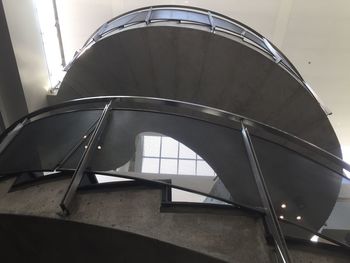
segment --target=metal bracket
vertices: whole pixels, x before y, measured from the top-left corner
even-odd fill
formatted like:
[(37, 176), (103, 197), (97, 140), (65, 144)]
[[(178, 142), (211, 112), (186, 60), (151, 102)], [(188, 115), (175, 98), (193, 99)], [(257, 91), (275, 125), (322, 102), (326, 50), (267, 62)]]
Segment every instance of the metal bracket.
[(148, 25), (150, 23), (150, 19), (152, 11), (152, 6), (149, 10), (145, 19), (145, 23)]
[(244, 124), (241, 120), (242, 129), (242, 133), (243, 139), (252, 171), (255, 179), (261, 200), (263, 205), (266, 210), (266, 221), (268, 228), (271, 233), (275, 243), (279, 256), (280, 262), (287, 263), (291, 263), (292, 261), (281, 229), (274, 209), (273, 204), (260, 167), (250, 136), (248, 130)]
[(99, 135), (102, 133), (108, 118), (109, 113), (111, 108), (112, 100), (107, 104), (106, 104), (104, 109), (99, 119), (87, 145), (86, 149), (83, 154), (73, 175), (72, 179), (68, 188), (60, 204), (60, 206), (64, 214), (67, 215), (69, 214), (69, 206), (74, 196), (83, 177), (84, 173), (93, 153), (94, 153), (95, 149), (97, 145)]
[(100, 38), (101, 39), (103, 33), (105, 29), (108, 25), (108, 23), (104, 23), (98, 30), (93, 37), (93, 41), (97, 42)]
[(278, 53), (269, 42), (267, 39), (263, 38), (263, 41), (266, 46), (273, 56), (273, 59), (274, 57), (276, 63), (279, 63), (282, 59), (280, 55)]
[(211, 27), (211, 32), (214, 32), (215, 30), (215, 26), (213, 18), (211, 12), (208, 11), (208, 15)]

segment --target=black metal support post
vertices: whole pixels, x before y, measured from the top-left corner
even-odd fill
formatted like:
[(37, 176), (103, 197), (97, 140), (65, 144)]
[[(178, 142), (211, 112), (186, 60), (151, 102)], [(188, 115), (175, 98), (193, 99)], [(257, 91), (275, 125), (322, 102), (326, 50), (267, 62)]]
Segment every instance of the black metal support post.
[(292, 261), (281, 229), (274, 209), (273, 204), (262, 173), (251, 139), (249, 133), (242, 120), (242, 133), (243, 139), (253, 174), (257, 185), (261, 200), (263, 205), (266, 210), (266, 222), (270, 232), (274, 240), (279, 256), (280, 262), (287, 263), (291, 263)]
[(69, 206), (84, 175), (84, 173), (94, 151), (97, 146), (99, 136), (102, 132), (105, 126), (111, 106), (112, 99), (105, 107), (97, 123), (84, 152), (81, 158), (73, 175), (72, 179), (68, 188), (60, 204), (61, 209), (62, 209), (64, 214), (69, 214)]

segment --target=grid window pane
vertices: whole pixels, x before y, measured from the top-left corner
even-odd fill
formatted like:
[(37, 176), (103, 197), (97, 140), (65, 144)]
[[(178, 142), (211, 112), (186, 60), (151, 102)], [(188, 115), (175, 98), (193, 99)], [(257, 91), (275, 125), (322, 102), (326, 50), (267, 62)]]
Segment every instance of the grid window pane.
[(202, 161), (198, 160), (197, 163), (197, 175), (210, 176), (215, 176), (215, 173), (211, 167), (204, 161)]
[(167, 174), (177, 174), (177, 160), (171, 159), (161, 159), (161, 162), (160, 173)]
[(175, 140), (169, 137), (162, 137), (162, 144), (161, 155), (162, 157), (173, 158), (177, 158), (178, 156), (178, 141)]
[(196, 161), (194, 160), (179, 160), (179, 172), (177, 173), (184, 175), (195, 175), (196, 173)]
[(159, 157), (160, 155), (160, 136), (144, 136), (143, 152), (143, 156), (152, 157)]
[(196, 157), (196, 153), (186, 146), (180, 143), (179, 152), (179, 157), (182, 158), (195, 159)]
[(159, 159), (157, 158), (143, 158), (142, 163), (142, 172), (145, 173), (159, 173)]

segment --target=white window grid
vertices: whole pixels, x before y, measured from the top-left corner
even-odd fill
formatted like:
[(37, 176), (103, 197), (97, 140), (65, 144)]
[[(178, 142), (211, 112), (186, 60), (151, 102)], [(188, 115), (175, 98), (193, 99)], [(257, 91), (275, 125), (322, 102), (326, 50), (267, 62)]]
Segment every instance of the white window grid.
[[(145, 145), (143, 142), (142, 150), (142, 161), (143, 163), (145, 159), (151, 159), (158, 160), (158, 169), (153, 173), (161, 173), (161, 169), (162, 161), (167, 160), (172, 160), (176, 161), (176, 172), (172, 172), (168, 174), (173, 174), (180, 175), (184, 173), (179, 173), (180, 163), (182, 161), (190, 161), (194, 162), (195, 166), (194, 173), (186, 173), (186, 175), (197, 175), (216, 176), (216, 174), (212, 168), (207, 164), (203, 158), (193, 151), (191, 150), (194, 154), (194, 158), (190, 158), (180, 157), (180, 147), (183, 146), (187, 148), (189, 148), (187, 146), (183, 144), (168, 136), (160, 135), (144, 135), (144, 137), (147, 136), (160, 138), (159, 150), (159, 154), (156, 156), (145, 155)], [(177, 156), (175, 157), (168, 157), (162, 156), (163, 144), (163, 143), (165, 139), (171, 139), (175, 141), (177, 145)], [(207, 174), (200, 174), (199, 171), (198, 166), (199, 168), (199, 162), (202, 162), (207, 165), (210, 170)], [(145, 140), (142, 141), (144, 142)]]

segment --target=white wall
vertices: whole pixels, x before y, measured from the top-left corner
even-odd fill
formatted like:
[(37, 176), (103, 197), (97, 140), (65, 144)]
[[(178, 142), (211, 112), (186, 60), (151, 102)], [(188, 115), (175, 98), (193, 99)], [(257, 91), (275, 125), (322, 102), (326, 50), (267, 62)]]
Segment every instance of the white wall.
[(47, 91), (49, 87), (49, 78), (46, 64), (45, 55), (41, 38), (39, 25), (34, 4), (32, 0), (3, 0), (3, 3), (9, 30), (14, 51), (17, 63), (21, 81), (29, 112), (47, 106)]

